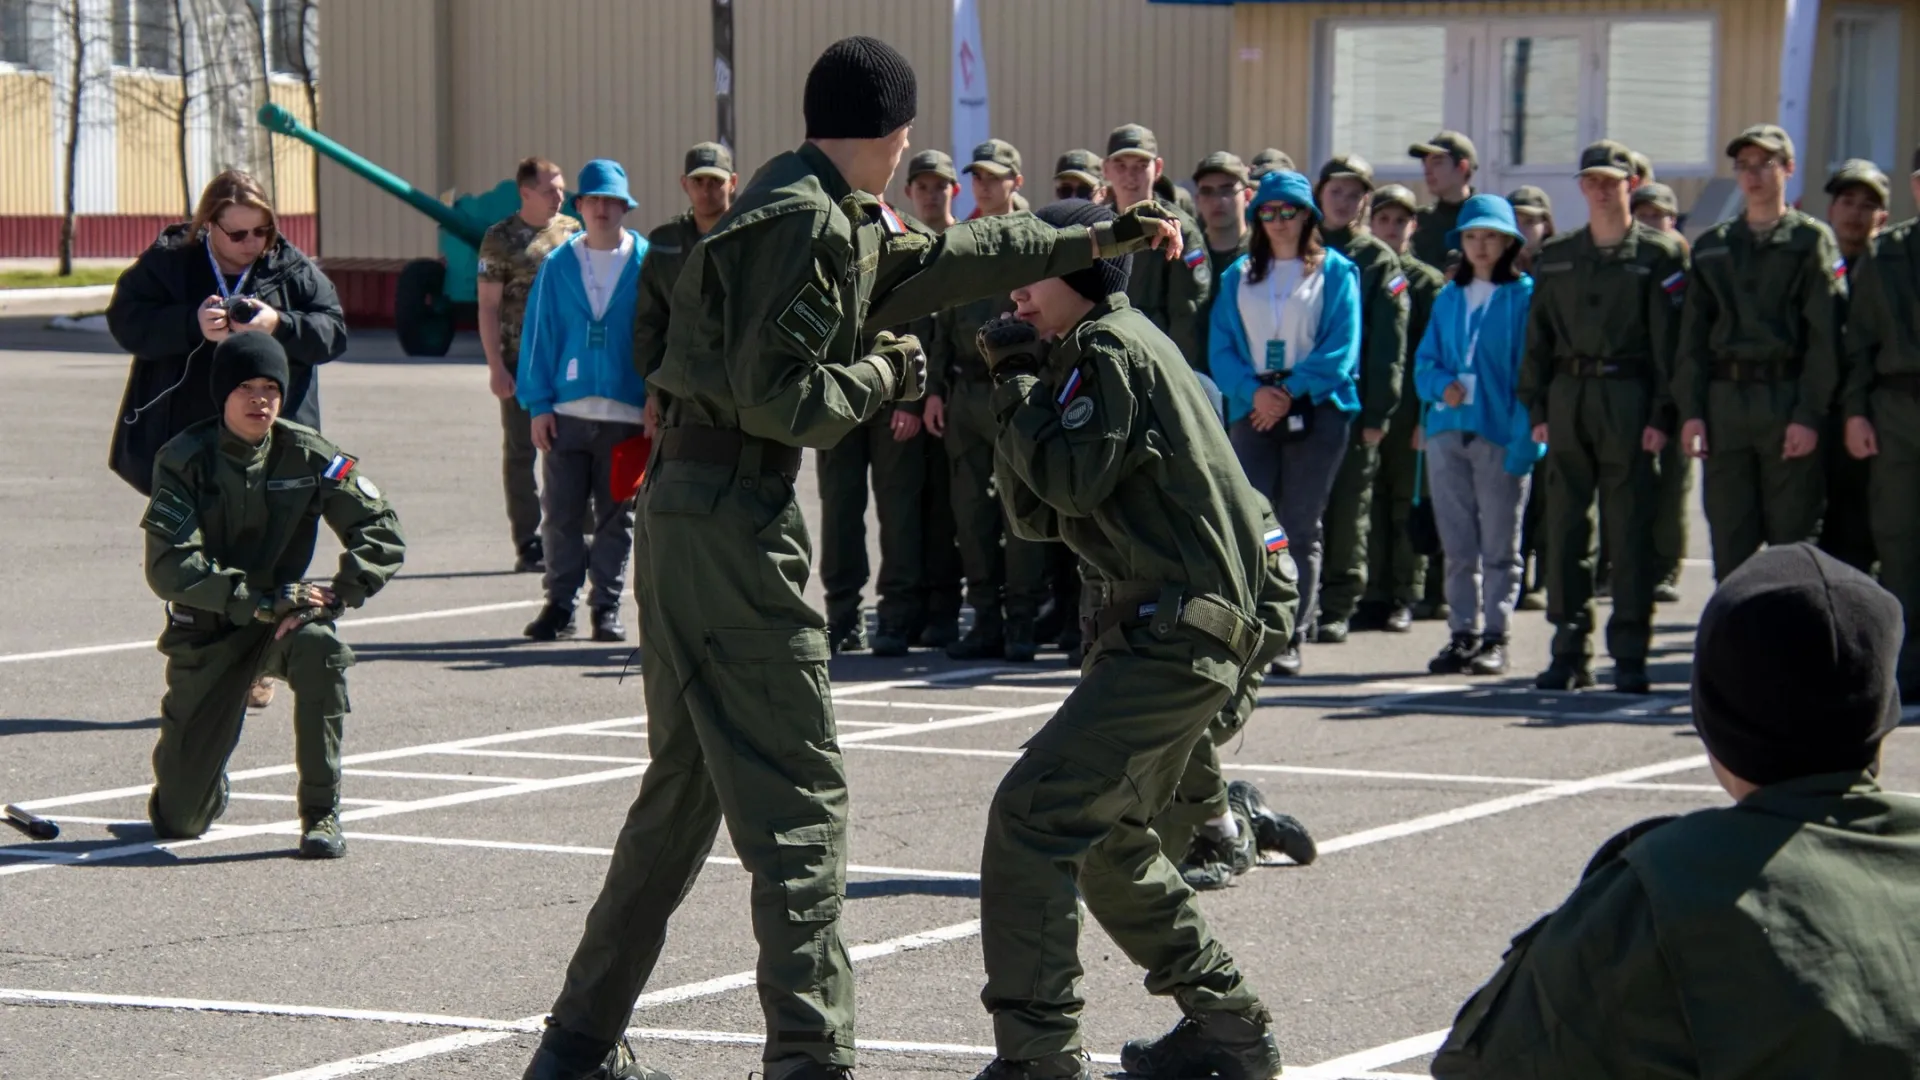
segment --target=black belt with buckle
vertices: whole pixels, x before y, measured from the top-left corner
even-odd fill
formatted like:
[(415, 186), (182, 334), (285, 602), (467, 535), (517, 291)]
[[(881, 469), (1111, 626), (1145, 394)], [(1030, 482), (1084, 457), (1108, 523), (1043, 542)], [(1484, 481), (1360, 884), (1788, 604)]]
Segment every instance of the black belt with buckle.
[(1251, 661), (1263, 635), (1260, 627), (1228, 605), (1209, 596), (1190, 596), (1182, 586), (1143, 582), (1088, 581), (1082, 586), (1082, 639), (1090, 643), (1113, 628), (1152, 627), (1155, 634), (1166, 638), (1177, 625), (1196, 629), (1224, 645), (1243, 666)]
[(802, 453), (800, 448), (748, 435), (739, 430), (697, 426), (680, 426), (661, 431), (658, 453), (662, 461), (682, 461), (738, 467), (744, 455), (759, 454), (759, 471), (779, 474), (792, 483), (799, 475)]
[(1559, 361), (1558, 368), (1559, 373), (1575, 377), (1594, 378), (1639, 378), (1647, 367), (1642, 361), (1635, 359), (1613, 359), (1589, 357), (1572, 357)]
[(1787, 362), (1767, 360), (1743, 360), (1715, 359), (1711, 366), (1711, 378), (1715, 381), (1746, 382), (1773, 382), (1786, 381), (1797, 378), (1797, 373), (1790, 371)]

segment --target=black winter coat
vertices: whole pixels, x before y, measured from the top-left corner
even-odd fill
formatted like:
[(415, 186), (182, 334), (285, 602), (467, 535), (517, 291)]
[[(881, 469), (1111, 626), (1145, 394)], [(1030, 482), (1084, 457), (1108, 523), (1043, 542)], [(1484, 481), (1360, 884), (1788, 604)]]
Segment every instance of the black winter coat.
[[(198, 310), (207, 297), (219, 293), (204, 239), (185, 222), (164, 228), (152, 246), (119, 279), (106, 315), (115, 341), (134, 355), (110, 445), (109, 468), (144, 495), (151, 495), (153, 461), (160, 447), (191, 424), (221, 412), (209, 389), (212, 347), (199, 332)], [(316, 430), (320, 427), (320, 404), (315, 367), (341, 355), (348, 340), (342, 308), (334, 287), (315, 264), (282, 237), (257, 259), (244, 291), (279, 311), (280, 324), (274, 335), (287, 351), (291, 383), (286, 389), (281, 416)]]

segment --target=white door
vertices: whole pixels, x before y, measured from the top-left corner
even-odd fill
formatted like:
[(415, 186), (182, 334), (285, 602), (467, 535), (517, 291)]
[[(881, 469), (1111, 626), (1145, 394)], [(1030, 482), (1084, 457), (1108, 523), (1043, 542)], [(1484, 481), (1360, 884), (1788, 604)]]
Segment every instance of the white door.
[(1589, 21), (1554, 20), (1530, 22), (1500, 21), (1454, 29), (1448, 44), (1455, 61), (1450, 67), (1449, 115), (1474, 141), (1481, 157), (1476, 189), (1503, 195), (1522, 185), (1538, 186), (1552, 199), (1556, 227), (1564, 232), (1586, 223), (1586, 208), (1575, 178), (1581, 148), (1600, 137), (1605, 125), (1599, 26)]

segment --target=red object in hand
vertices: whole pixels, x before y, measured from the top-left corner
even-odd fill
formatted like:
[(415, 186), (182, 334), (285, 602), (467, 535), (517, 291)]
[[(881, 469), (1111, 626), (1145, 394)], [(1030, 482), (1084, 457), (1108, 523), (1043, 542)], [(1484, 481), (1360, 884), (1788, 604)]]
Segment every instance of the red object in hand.
[(652, 440), (642, 433), (613, 446), (610, 473), (610, 493), (615, 502), (628, 500), (635, 497), (644, 478), (652, 447)]

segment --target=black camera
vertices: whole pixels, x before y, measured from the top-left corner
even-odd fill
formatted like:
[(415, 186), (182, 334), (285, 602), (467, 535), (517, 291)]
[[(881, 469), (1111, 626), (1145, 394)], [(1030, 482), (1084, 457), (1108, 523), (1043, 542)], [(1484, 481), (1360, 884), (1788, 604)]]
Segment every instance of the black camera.
[(247, 323), (251, 321), (261, 308), (260, 303), (254, 299), (243, 297), (233, 297), (225, 301), (224, 307), (230, 322)]

